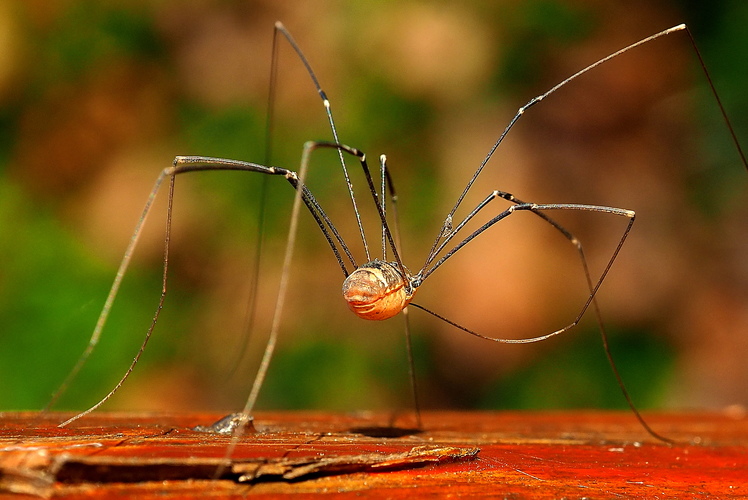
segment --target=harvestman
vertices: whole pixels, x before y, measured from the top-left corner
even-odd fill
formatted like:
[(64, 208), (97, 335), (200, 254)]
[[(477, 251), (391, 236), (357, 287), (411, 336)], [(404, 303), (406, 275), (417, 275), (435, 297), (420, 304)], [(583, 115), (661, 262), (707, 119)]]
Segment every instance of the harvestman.
[[(411, 273), (404, 265), (399, 253), (396, 220), (391, 231), (388, 221), (385, 201), (388, 194), (395, 208), (396, 196), (384, 155), (380, 156), (380, 187), (376, 187), (363, 152), (340, 142), (334, 121), (330, 103), (309, 63), (290, 33), (279, 21), (274, 28), (272, 80), (275, 78), (279, 34), (289, 43), (305, 67), (323, 103), (332, 133), (333, 142), (308, 142), (304, 145), (299, 171), (236, 160), (198, 156), (179, 156), (158, 177), (137, 224), (86, 349), (47, 406), (51, 407), (72, 381), (96, 346), (154, 200), (163, 182), (169, 180), (162, 287), (157, 307), (140, 349), (126, 372), (112, 390), (95, 405), (60, 424), (64, 426), (92, 412), (113, 396), (130, 374), (144, 351), (155, 327), (166, 297), (170, 238), (175, 179), (178, 174), (200, 171), (237, 170), (284, 177), (295, 190), (280, 286), (267, 346), (245, 407), (240, 416), (242, 423), (248, 421), (266, 374), (275, 347), (285, 300), (301, 203), (306, 206), (328, 243), (345, 277), (342, 288), (343, 296), (352, 312), (366, 320), (385, 320), (402, 312), (405, 316), (409, 350), (410, 344), (407, 323), (407, 306), (416, 307), (472, 335), (496, 342), (517, 344), (538, 342), (563, 333), (577, 325), (591, 305), (602, 337), (606, 356), (626, 400), (635, 416), (650, 435), (664, 442), (671, 442), (650, 428), (632, 402), (610, 353), (607, 337), (595, 297), (624, 243), (635, 220), (635, 211), (605, 206), (561, 203), (543, 204), (525, 202), (506, 192), (497, 190), (490, 193), (463, 219), (456, 223), (454, 216), (474, 183), (508, 133), (527, 110), (576, 78), (623, 53), (674, 32), (684, 31), (691, 41), (744, 165), (748, 165), (690, 32), (684, 24), (660, 32), (628, 46), (584, 68), (521, 107), (502, 133), (472, 176), (445, 219), (423, 264), (416, 273)], [(495, 338), (473, 331), (413, 302), (413, 296), (426, 279), (458, 251), (495, 224), (517, 212), (529, 212), (539, 217), (562, 234), (578, 252), (589, 291), (589, 295), (574, 320), (562, 328), (536, 337), (520, 339)], [(359, 265), (334, 225), (305, 183), (311, 153), (318, 148), (333, 148), (337, 151), (366, 256), (366, 263)], [(627, 219), (627, 223), (615, 248), (601, 274), (593, 281), (580, 241), (546, 213), (560, 210), (600, 212)], [(382, 226), (382, 259), (371, 258), (345, 160), (346, 155), (356, 158), (362, 169)], [(477, 229), (448, 247), (474, 217), (500, 198), (510, 204)]]

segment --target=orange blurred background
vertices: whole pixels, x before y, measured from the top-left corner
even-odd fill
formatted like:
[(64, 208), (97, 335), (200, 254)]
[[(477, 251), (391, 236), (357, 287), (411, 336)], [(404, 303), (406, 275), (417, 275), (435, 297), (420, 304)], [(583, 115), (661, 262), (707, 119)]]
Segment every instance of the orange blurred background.
[[(740, 2), (697, 7), (685, 2), (611, 4), (591, 1), (469, 2), (293, 2), (65, 1), (8, 1), (0, 5), (0, 226), (2, 230), (0, 278), (0, 408), (35, 409), (43, 406), (84, 348), (136, 222), (157, 175), (177, 155), (208, 155), (264, 162), (266, 112), (273, 22), (283, 20), (309, 59), (331, 101), (342, 142), (366, 151), (372, 165), (386, 152), (398, 195), (405, 264), (416, 273), (456, 197), (519, 106), (588, 64), (650, 34), (682, 22), (690, 23), (742, 143), (748, 140), (747, 8)], [(636, 225), (598, 296), (615, 357), (635, 400), (643, 407), (712, 408), (748, 404), (748, 259), (748, 178), (685, 35), (675, 34), (626, 54), (566, 86), (526, 113), (494, 156), (459, 213), (463, 216), (493, 189), (505, 190), (528, 202), (597, 204), (636, 210)], [(257, 325), (244, 357), (240, 355), (256, 235), (261, 176), (232, 173), (180, 175), (177, 185), (168, 296), (162, 318), (143, 360), (107, 409), (230, 410), (243, 405), (264, 344), (275, 299), (292, 191), (281, 179), (268, 179), (267, 230), (259, 284)], [(351, 316), (339, 294), (343, 276), (312, 219), (304, 214), (280, 345), (259, 408), (410, 409), (402, 319), (370, 324)], [(475, 338), (412, 309), (419, 394), (426, 407), (493, 408), (623, 407), (625, 403), (607, 366), (592, 314), (566, 335), (535, 345), (506, 347)], [(571, 245), (535, 217), (520, 214), (500, 223), (464, 249), (424, 283), (415, 301), (488, 336), (528, 337), (550, 332), (572, 321), (585, 299), (584, 275)], [(101, 344), (58, 408), (84, 409), (99, 400), (121, 376), (140, 345), (159, 297), (166, 192), (151, 216)], [(322, 105), (301, 63), (282, 45), (271, 164), (297, 169), (303, 141), (331, 139)], [(363, 261), (334, 152), (316, 152), (308, 184)], [(593, 272), (601, 273), (627, 222), (615, 216), (586, 213), (553, 213), (584, 243)], [(379, 247), (371, 208), (365, 210), (370, 247)], [(360, 177), (355, 179), (360, 205), (369, 205)]]

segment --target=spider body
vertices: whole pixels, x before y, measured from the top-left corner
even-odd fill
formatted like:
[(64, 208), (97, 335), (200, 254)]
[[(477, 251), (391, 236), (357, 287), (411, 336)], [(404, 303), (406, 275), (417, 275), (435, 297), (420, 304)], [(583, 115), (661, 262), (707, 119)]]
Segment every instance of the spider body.
[(343, 296), (347, 303), (350, 310), (360, 318), (370, 320), (386, 320), (400, 313), (410, 302), (415, 292), (415, 288), (410, 284), (411, 278), (405, 269), (405, 276), (397, 262), (386, 262), (378, 259), (374, 259), (358, 268), (345, 279), (342, 288)]

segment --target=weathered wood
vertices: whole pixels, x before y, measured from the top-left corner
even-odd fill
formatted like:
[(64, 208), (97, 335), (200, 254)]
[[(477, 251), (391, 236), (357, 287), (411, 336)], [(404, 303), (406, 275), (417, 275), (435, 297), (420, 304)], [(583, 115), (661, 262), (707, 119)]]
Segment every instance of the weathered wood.
[(225, 468), (225, 453), (231, 437), (192, 430), (195, 425), (210, 425), (220, 415), (192, 414), (183, 415), (96, 413), (62, 429), (55, 427), (68, 416), (64, 414), (0, 413), (0, 492), (64, 498), (132, 495), (141, 498), (173, 498), (191, 495), (237, 497), (253, 494), (320, 493), (370, 494), (404, 498), (416, 495), (488, 495), (504, 497), (531, 495), (538, 498), (581, 497), (613, 497), (722, 498), (748, 496), (748, 418), (740, 411), (717, 414), (659, 414), (646, 416), (653, 427), (679, 443), (671, 448), (648, 437), (630, 414), (613, 412), (491, 413), (430, 412), (423, 416), (424, 432), (408, 430), (414, 421), (401, 416), (391, 428), (389, 416), (379, 414), (261, 413), (256, 416), (255, 431), (243, 437)]

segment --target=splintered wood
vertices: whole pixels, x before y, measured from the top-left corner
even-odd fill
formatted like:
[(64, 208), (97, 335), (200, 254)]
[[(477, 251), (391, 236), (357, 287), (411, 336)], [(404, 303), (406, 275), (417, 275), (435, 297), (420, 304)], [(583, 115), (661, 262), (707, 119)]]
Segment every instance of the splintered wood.
[(56, 427), (66, 414), (0, 413), (0, 493), (61, 498), (133, 495), (142, 498), (174, 498), (189, 495), (239, 497), (253, 494), (326, 493), (386, 495), (397, 499), (421, 495), (530, 495), (541, 498), (589, 496), (739, 497), (748, 495), (748, 418), (740, 411), (721, 414), (673, 414), (647, 415), (651, 424), (678, 444), (668, 447), (646, 435), (629, 413), (581, 412), (532, 413), (472, 413), (434, 412), (423, 415), (424, 431), (412, 430), (405, 418), (390, 425), (391, 416), (378, 414), (343, 415), (312, 413), (259, 414), (227, 462), (225, 455), (231, 436), (195, 430), (219, 420), (219, 415), (94, 414), (67, 428)]

